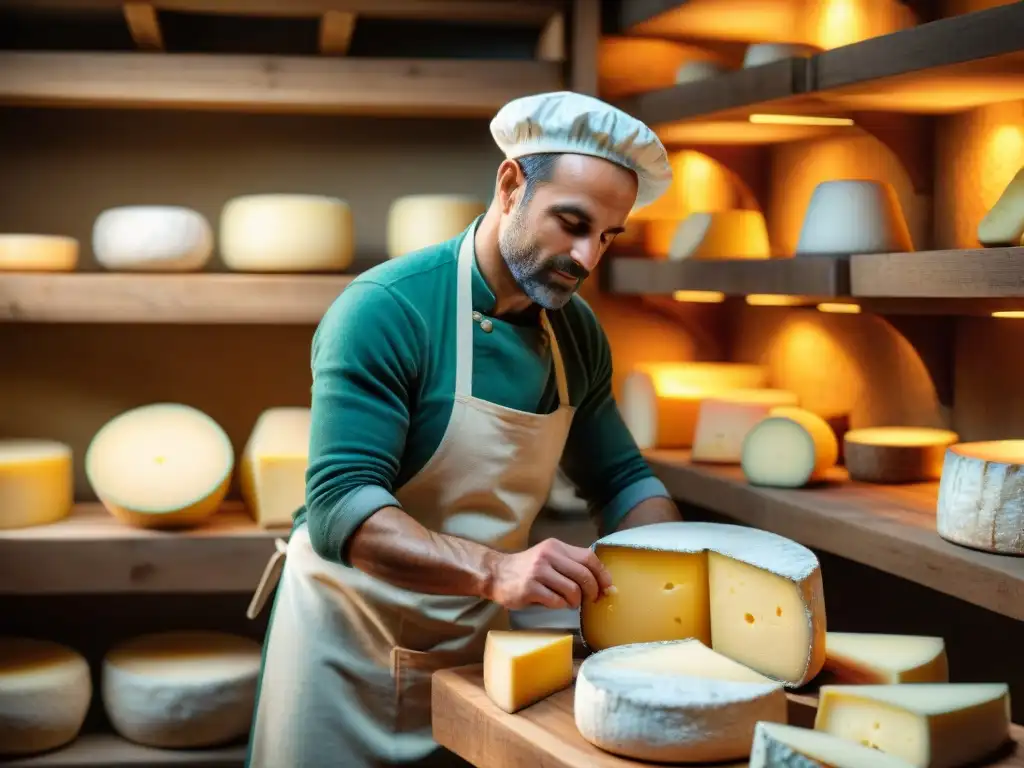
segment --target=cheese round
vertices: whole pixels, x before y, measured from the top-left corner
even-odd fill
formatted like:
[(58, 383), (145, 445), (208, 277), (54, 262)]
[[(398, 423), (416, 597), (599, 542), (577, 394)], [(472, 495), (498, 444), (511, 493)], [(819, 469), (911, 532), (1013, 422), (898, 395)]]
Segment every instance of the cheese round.
[(229, 200), (222, 211), (220, 223), (220, 251), (223, 262), (231, 270), (247, 272), (320, 272), (343, 271), (351, 265), (354, 257), (354, 227), (351, 209), (346, 201), (334, 197), (294, 194), (243, 195)]
[(234, 465), (233, 447), (225, 431), (209, 416), (190, 406), (172, 403), (157, 403), (129, 410), (108, 421), (92, 439), (85, 455), (85, 473), (97, 496), (111, 514), (127, 524), (150, 528), (178, 528), (198, 524), (217, 511), (228, 489)]
[(786, 722), (787, 700), (782, 686), (692, 640), (633, 644), (600, 651), (584, 660), (578, 672), (574, 698), (574, 715), (577, 728), (583, 738), (603, 750), (632, 759), (657, 762), (705, 762), (747, 758), (757, 721)]
[(841, 255), (875, 253), (906, 253), (914, 250), (910, 232), (894, 187), (886, 181), (844, 179), (821, 182), (814, 190), (805, 213), (795, 255)]
[(668, 260), (703, 259), (766, 259), (770, 257), (767, 229), (763, 215), (756, 210), (726, 210), (711, 212), (696, 212), (691, 214), (679, 225), (668, 250)]
[(56, 441), (23, 439), (0, 440), (0, 529), (12, 529), (52, 523), (68, 517), (72, 509), (74, 493), (72, 453), (70, 446)]
[(452, 195), (412, 195), (396, 199), (389, 208), (387, 228), (387, 253), (390, 258), (395, 258), (455, 237), (468, 227), (475, 219), (486, 211), (484, 203), (475, 197)]
[(848, 431), (844, 436), (844, 462), (851, 478), (859, 481), (886, 484), (907, 483), (933, 481), (940, 478), (946, 449), (959, 440), (957, 433), (947, 430), (930, 428), (893, 426), (866, 428)]
[(790, 391), (774, 389), (745, 389), (727, 392), (709, 397), (700, 402), (691, 457), (692, 461), (715, 463), (739, 464), (741, 458), (743, 441), (750, 430), (777, 406), (798, 404), (798, 396)]
[(114, 729), (126, 739), (146, 746), (169, 749), (212, 747), (235, 740), (248, 732), (253, 714), (261, 659), (261, 644), (247, 638), (216, 632), (187, 631), (145, 635), (120, 644), (109, 651), (103, 660), (101, 688), (104, 707)]
[(749, 768), (911, 768), (906, 762), (878, 750), (820, 731), (778, 723), (759, 722), (756, 727), (750, 759)]
[(209, 223), (203, 215), (191, 209), (178, 206), (124, 206), (105, 210), (95, 220), (92, 237), (93, 251), (98, 263), (110, 271), (149, 271), (180, 272), (201, 270), (209, 261), (213, 251), (213, 234)]
[(78, 263), (79, 251), (79, 242), (74, 238), (62, 236), (31, 234), (0, 234), (0, 271), (47, 272), (59, 272), (74, 271)]
[(0, 755), (24, 755), (47, 751), (64, 746), (77, 737), (84, 722), (92, 697), (92, 684), (88, 663), (80, 653), (52, 641), (14, 637), (0, 637)]
[(838, 460), (839, 446), (834, 432), (828, 422), (810, 411), (792, 406), (781, 406), (772, 409), (768, 417), (756, 424), (748, 433), (743, 444), (740, 463), (746, 478), (750, 484), (784, 488), (800, 488), (810, 482), (822, 479)]

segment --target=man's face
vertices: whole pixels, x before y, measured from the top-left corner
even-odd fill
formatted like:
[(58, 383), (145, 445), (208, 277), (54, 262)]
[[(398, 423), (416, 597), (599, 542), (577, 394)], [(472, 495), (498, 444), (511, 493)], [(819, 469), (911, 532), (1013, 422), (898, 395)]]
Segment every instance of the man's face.
[(559, 157), (551, 180), (534, 185), (532, 198), (523, 204), (523, 184), (515, 191), (513, 208), (503, 217), (499, 240), (500, 251), (518, 285), (531, 300), (548, 310), (557, 310), (564, 306), (598, 264), (616, 234), (622, 231), (637, 194), (637, 179), (630, 171), (600, 158), (571, 154)]

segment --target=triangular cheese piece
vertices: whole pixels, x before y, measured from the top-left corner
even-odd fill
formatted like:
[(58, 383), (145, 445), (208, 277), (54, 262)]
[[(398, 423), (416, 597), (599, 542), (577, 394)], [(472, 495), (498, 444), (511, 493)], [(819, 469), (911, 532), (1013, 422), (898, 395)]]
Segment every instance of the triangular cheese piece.
[(828, 632), (826, 636), (826, 658), (825, 669), (833, 673), (842, 682), (862, 684), (934, 683), (948, 682), (948, 664), (944, 642), (940, 637), (884, 634)]
[(911, 768), (910, 764), (894, 756), (831, 735), (825, 732), (776, 723), (759, 722), (756, 727), (750, 760), (749, 768)]

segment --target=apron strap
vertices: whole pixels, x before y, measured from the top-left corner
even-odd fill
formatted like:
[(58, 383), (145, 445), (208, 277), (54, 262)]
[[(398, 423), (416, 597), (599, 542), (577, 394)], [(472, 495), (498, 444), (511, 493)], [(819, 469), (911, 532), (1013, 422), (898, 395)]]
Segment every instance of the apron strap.
[(253, 620), (259, 616), (270, 594), (277, 585), (285, 562), (287, 550), (287, 543), (281, 539), (275, 539), (275, 546), (276, 550), (268, 561), (255, 592), (246, 612), (247, 618)]
[(541, 319), (543, 327), (548, 336), (550, 342), (552, 358), (553, 362), (560, 405), (566, 407), (571, 405), (568, 392), (567, 379), (563, 360), (558, 342), (546, 312), (547, 311), (541, 310)]

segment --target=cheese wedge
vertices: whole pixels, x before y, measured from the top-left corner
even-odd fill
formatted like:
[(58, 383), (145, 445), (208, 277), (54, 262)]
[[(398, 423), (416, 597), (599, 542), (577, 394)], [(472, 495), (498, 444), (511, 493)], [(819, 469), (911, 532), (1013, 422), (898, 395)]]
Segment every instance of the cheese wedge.
[(503, 631), (493, 630), (488, 633), (485, 645), (483, 672), (485, 690), (490, 699), (505, 712), (513, 713), (573, 684), (573, 637), (571, 633), (563, 633), (536, 631)]
[(721, 211), (691, 213), (679, 226), (668, 249), (668, 260), (705, 259), (766, 259), (770, 257), (768, 234), (763, 214), (755, 210), (723, 210)]
[(251, 515), (260, 526), (265, 528), (290, 526), (295, 512), (304, 505), (311, 421), (311, 409), (303, 407), (279, 407), (265, 410), (258, 418), (244, 449), (239, 469), (241, 494)]
[(773, 408), (784, 405), (797, 406), (799, 397), (791, 391), (772, 389), (744, 389), (722, 393), (705, 399), (700, 403), (691, 455), (691, 461), (715, 463), (738, 464), (741, 460), (743, 442), (750, 430), (770, 413)]
[(0, 530), (21, 528), (52, 523), (66, 518), (71, 512), (73, 504), (73, 478), (72, 451), (70, 446), (56, 441), (21, 439), (0, 440)]
[(944, 641), (941, 637), (835, 632), (828, 632), (826, 636), (826, 654), (825, 669), (833, 673), (839, 681), (857, 684), (937, 683), (949, 682), (948, 664)]
[(839, 449), (838, 439), (828, 422), (810, 411), (798, 407), (781, 406), (772, 409), (769, 416), (754, 426), (744, 440), (741, 456), (741, 466), (748, 482), (755, 485), (786, 488), (798, 488), (823, 478), (838, 461)]
[(910, 768), (910, 764), (894, 756), (819, 731), (778, 723), (759, 722), (756, 727), (750, 759), (749, 768)]
[(1013, 246), (1024, 244), (1024, 168), (1020, 168), (997, 201), (979, 223), (977, 233), (978, 241), (985, 247)]

